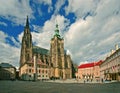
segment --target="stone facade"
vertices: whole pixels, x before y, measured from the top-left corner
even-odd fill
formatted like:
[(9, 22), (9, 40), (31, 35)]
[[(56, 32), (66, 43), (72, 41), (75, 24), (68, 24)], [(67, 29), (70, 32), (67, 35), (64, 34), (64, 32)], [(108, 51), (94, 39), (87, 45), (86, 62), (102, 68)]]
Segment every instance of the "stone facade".
[(101, 70), (100, 68), (101, 79), (102, 78), (106, 80), (116, 80), (120, 81), (120, 47), (119, 49), (118, 45), (116, 45), (116, 49), (111, 51), (111, 53), (104, 61), (100, 66)]
[[(50, 51), (46, 49), (35, 46), (32, 45), (32, 36), (30, 32), (28, 17), (27, 16), (26, 25), (24, 31), (23, 37), (22, 40), (21, 50), (20, 61), (20, 70), (19, 75), (21, 79), (25, 80), (29, 80), (40, 79), (38, 80), (45, 79), (55, 78), (58, 79), (65, 79), (72, 78), (72, 61), (70, 55), (67, 55), (64, 49), (64, 40), (59, 34), (58, 25), (56, 25), (55, 34), (53, 38), (51, 39), (50, 46)], [(35, 56), (35, 60), (34, 58)]]
[[(20, 71), (21, 75), (21, 79), (24, 80), (36, 80), (34, 79), (39, 80), (45, 80), (49, 79), (49, 75), (50, 71), (49, 73), (49, 68), (47, 64), (43, 64), (43, 62), (39, 62), (38, 60), (36, 67), (37, 66), (36, 70), (35, 70), (33, 62), (28, 63), (23, 65), (21, 69), (21, 73)], [(35, 79), (35, 74), (37, 76)]]

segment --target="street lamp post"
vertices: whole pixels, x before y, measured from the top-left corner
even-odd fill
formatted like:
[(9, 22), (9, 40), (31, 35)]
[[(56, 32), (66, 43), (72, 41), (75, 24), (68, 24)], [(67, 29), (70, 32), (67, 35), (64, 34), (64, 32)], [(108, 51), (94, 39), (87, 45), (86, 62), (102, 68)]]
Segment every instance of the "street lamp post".
[(37, 81), (37, 65), (36, 56), (34, 54), (34, 72), (33, 77), (34, 75), (34, 81)]

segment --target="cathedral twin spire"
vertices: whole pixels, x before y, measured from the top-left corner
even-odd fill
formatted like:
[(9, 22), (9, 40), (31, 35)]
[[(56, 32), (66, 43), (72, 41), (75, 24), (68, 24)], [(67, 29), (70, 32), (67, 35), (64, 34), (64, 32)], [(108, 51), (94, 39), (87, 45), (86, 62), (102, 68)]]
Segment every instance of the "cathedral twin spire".
[[(55, 35), (53, 36), (56, 36), (60, 38), (59, 31), (58, 24), (56, 24)], [(25, 29), (29, 29), (29, 20), (28, 16), (27, 16)]]

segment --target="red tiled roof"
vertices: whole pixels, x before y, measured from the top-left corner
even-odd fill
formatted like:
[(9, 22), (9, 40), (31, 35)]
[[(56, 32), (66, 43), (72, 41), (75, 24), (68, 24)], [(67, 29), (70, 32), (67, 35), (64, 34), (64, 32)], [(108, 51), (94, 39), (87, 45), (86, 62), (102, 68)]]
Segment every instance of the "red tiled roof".
[(103, 61), (101, 60), (97, 62), (88, 63), (84, 64), (81, 64), (79, 67), (78, 65), (78, 69), (81, 68), (87, 68), (96, 66), (100, 65)]

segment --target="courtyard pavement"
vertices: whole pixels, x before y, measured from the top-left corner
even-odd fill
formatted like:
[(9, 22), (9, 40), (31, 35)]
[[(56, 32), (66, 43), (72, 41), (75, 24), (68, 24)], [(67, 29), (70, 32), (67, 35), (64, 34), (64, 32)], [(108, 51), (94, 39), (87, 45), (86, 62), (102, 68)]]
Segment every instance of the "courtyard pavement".
[[(37, 82), (29, 81), (0, 81), (0, 93), (120, 93), (120, 84), (119, 82), (113, 83), (77, 83), (76, 80), (73, 84), (72, 80), (67, 80), (69, 81), (58, 81), (60, 82), (54, 81), (49, 82), (47, 81), (48, 82), (36, 81)], [(67, 82), (70, 81), (72, 82)]]
[(104, 82), (94, 80), (92, 81), (88, 81), (80, 80), (72, 79), (68, 79), (66, 80), (52, 80), (46, 81), (44, 82), (48, 82), (61, 83), (89, 83), (93, 84), (98, 83), (109, 83), (118, 82), (116, 81), (102, 81)]

